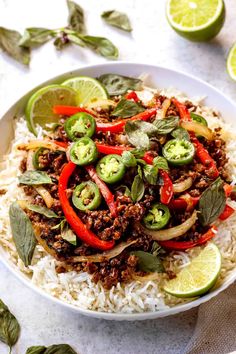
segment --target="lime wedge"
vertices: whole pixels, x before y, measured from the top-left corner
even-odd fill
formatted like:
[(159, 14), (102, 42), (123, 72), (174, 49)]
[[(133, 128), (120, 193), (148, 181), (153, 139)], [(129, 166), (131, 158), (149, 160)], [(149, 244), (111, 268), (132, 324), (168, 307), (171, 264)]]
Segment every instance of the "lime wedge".
[(233, 47), (230, 50), (227, 59), (227, 70), (229, 74), (229, 75), (232, 79), (236, 81), (236, 42)]
[(107, 99), (108, 95), (106, 89), (102, 86), (100, 82), (93, 78), (83, 76), (79, 77), (75, 77), (67, 80), (61, 85), (70, 87), (73, 89), (77, 92), (77, 103), (78, 105), (82, 104), (85, 105), (89, 103), (94, 102), (99, 99)]
[(44, 128), (47, 126), (45, 125), (58, 122), (58, 115), (53, 113), (53, 107), (56, 105), (76, 105), (76, 93), (72, 88), (65, 87), (58, 85), (51, 85), (42, 88), (33, 94), (30, 98), (27, 104), (25, 112), (27, 122), (29, 130), (37, 136), (36, 126), (37, 124)]
[(217, 246), (213, 243), (209, 243), (200, 253), (197, 257), (192, 260), (191, 264), (182, 269), (177, 275), (177, 277), (167, 282), (164, 288), (166, 292), (177, 297), (183, 297), (183, 298), (199, 296), (207, 292), (215, 283), (219, 274), (221, 267), (221, 255), (219, 250)]
[(166, 15), (168, 21), (172, 27), (177, 33), (186, 38), (193, 41), (207, 41), (211, 39), (217, 35), (221, 29), (224, 23), (225, 17), (225, 6), (223, 0), (168, 0), (167, 3)]

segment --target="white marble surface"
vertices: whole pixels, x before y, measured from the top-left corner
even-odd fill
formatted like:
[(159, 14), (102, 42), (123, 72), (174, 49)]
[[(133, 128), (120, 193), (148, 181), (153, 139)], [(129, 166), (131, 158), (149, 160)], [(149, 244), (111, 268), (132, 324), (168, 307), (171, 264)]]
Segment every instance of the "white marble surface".
[[(128, 323), (119, 323), (87, 318), (66, 310), (39, 296), (23, 285), (0, 263), (0, 296), (8, 305), (20, 321), (22, 330), (20, 339), (12, 353), (24, 354), (27, 347), (31, 345), (42, 344), (46, 345), (63, 342), (69, 343), (81, 354), (108, 354), (122, 353), (127, 354), (150, 353), (163, 353), (170, 354), (183, 353), (184, 348), (191, 336), (195, 325), (197, 313), (196, 309), (174, 317), (152, 321)], [(191, 43), (177, 36), (168, 25), (164, 13), (165, 0), (148, 0), (144, 2), (136, 0), (105, 0), (101, 1), (91, 0), (79, 0), (85, 10), (88, 30), (90, 34), (107, 36), (119, 47), (121, 60), (138, 61), (166, 66), (188, 72), (197, 76), (219, 88), (231, 98), (236, 99), (236, 83), (232, 82), (226, 73), (225, 62), (228, 50), (236, 40), (235, 21), (236, 5), (234, 0), (226, 0), (227, 16), (225, 25), (219, 36), (210, 43)], [(73, 47), (65, 49), (62, 53), (56, 52), (51, 42), (33, 51), (30, 69), (23, 67), (4, 55), (0, 54), (0, 116), (18, 98), (26, 91), (43, 81), (51, 77), (66, 71), (80, 67), (86, 64), (105, 62), (105, 59), (98, 56), (87, 50)], [(22, 31), (25, 27), (36, 26), (54, 28), (63, 26), (66, 22), (67, 12), (65, 0), (0, 0), (0, 25)], [(125, 11), (129, 16), (132, 22), (134, 30), (131, 35), (105, 25), (100, 18), (100, 12), (114, 8)], [(0, 353), (4, 354), (9, 352), (4, 344), (0, 344)]]

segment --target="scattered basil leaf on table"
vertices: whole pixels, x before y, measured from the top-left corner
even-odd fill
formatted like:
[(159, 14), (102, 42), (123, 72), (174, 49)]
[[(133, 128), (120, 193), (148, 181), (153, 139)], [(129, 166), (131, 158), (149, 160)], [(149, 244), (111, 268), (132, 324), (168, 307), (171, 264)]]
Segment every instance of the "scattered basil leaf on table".
[(156, 256), (150, 253), (139, 250), (140, 251), (134, 251), (130, 254), (132, 254), (138, 257), (138, 264), (139, 270), (146, 272), (156, 272), (161, 273), (165, 271), (162, 263), (159, 257)]
[(143, 170), (144, 176), (147, 182), (152, 185), (156, 185), (157, 184), (158, 176), (158, 168), (154, 165), (145, 165), (143, 168)]
[(144, 182), (143, 181), (139, 174), (134, 177), (134, 180), (131, 187), (131, 197), (133, 201), (133, 202), (137, 202), (141, 200), (144, 194), (145, 190)]
[(36, 205), (34, 204), (26, 204), (26, 208), (30, 210), (45, 216), (48, 218), (60, 218), (54, 211), (43, 206)]
[(122, 161), (125, 166), (128, 167), (133, 167), (137, 165), (137, 162), (135, 156), (129, 151), (124, 151), (121, 156), (122, 157)]
[(84, 13), (82, 8), (76, 3), (70, 0), (67, 0), (67, 4), (69, 12), (68, 21), (69, 28), (73, 30), (81, 33), (85, 33), (85, 28)]
[(52, 345), (48, 347), (40, 346), (33, 346), (27, 349), (26, 353), (24, 354), (77, 354), (72, 348), (70, 345), (66, 344), (55, 344), (57, 345)]
[(120, 75), (116, 74), (108, 73), (109, 74), (104, 74), (97, 78), (105, 87), (110, 96), (121, 95), (125, 94), (128, 90), (141, 90), (143, 82), (139, 79)]
[(19, 41), (20, 41), (22, 37), (20, 33), (14, 30), (9, 29), (2, 27), (0, 27), (0, 48), (4, 51), (10, 56), (19, 62), (25, 65), (28, 65), (30, 61), (30, 50), (27, 48), (23, 48), (19, 46)]
[(37, 243), (32, 225), (30, 220), (26, 214), (21, 208), (17, 202), (11, 204), (9, 210), (9, 214), (10, 222), (13, 238), (17, 251), (25, 266), (30, 266), (31, 262), (35, 248)]
[(114, 10), (110, 10), (112, 11), (106, 11), (102, 13), (101, 17), (109, 24), (113, 26), (128, 32), (132, 32), (132, 28), (128, 17), (125, 13)]
[(67, 34), (64, 33), (66, 32), (61, 32), (54, 41), (53, 43), (57, 50), (61, 50), (66, 46), (69, 44), (70, 44), (70, 42), (68, 38)]
[(153, 122), (153, 123), (157, 129), (157, 133), (163, 135), (170, 133), (177, 127), (179, 122), (179, 118), (178, 117), (170, 116), (171, 117), (160, 119), (155, 119)]
[(80, 38), (77, 33), (68, 33), (67, 35), (67, 39), (72, 43), (76, 45), (78, 45), (82, 47), (83, 47), (87, 46), (85, 44)]
[(2, 300), (0, 300), (0, 341), (1, 341), (8, 345), (11, 349), (13, 345), (17, 342), (20, 332), (20, 326), (17, 320), (14, 315), (10, 312), (9, 308), (6, 306)]
[(47, 348), (44, 346), (33, 346), (29, 348), (28, 348), (25, 354), (44, 354)]
[(54, 31), (49, 29), (43, 28), (33, 27), (31, 28), (26, 28), (22, 37), (19, 42), (19, 46), (24, 47), (30, 48), (35, 47), (39, 45), (43, 44), (50, 40), (54, 35)]
[(106, 38), (87, 35), (83, 35), (77, 34), (79, 38), (83, 41), (86, 46), (93, 50), (102, 56), (103, 56), (109, 59), (113, 59), (113, 60), (117, 59), (119, 54), (118, 50), (110, 40)]
[(209, 225), (210, 224), (218, 218), (218, 217), (223, 211), (225, 207), (226, 203), (226, 198), (223, 186), (223, 182), (219, 176), (202, 194), (199, 201), (199, 220), (203, 226)]
[(153, 165), (155, 165), (158, 169), (167, 170), (169, 169), (167, 160), (163, 157), (160, 156), (156, 157), (153, 159)]
[(51, 179), (46, 172), (40, 171), (34, 170), (36, 171), (27, 171), (22, 174), (18, 179), (19, 179), (19, 183), (29, 185), (36, 185), (47, 184), (51, 184), (53, 183)]
[(73, 245), (76, 246), (77, 242), (77, 238), (75, 234), (73, 232), (69, 227), (67, 227), (63, 229), (61, 235), (62, 238)]
[(190, 136), (188, 132), (188, 131), (181, 127), (179, 127), (175, 129), (171, 132), (171, 134), (174, 138), (182, 140), (186, 140), (190, 141)]
[(112, 117), (113, 116), (124, 118), (127, 118), (135, 115), (144, 111), (144, 108), (139, 104), (133, 101), (122, 98), (118, 103), (114, 110), (111, 113)]

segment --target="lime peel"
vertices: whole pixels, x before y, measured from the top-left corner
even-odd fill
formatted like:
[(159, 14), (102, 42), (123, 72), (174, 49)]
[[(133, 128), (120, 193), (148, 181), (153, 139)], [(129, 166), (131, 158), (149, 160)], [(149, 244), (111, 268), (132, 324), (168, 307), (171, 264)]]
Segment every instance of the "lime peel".
[(227, 70), (229, 75), (232, 79), (236, 81), (236, 42), (230, 50), (227, 59)]

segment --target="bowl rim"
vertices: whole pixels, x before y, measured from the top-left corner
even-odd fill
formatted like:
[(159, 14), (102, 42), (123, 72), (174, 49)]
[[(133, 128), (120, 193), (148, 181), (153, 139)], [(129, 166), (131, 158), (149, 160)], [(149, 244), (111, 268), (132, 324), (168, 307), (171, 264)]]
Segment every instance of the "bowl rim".
[[(13, 262), (9, 260), (6, 252), (2, 246), (0, 246), (0, 261), (22, 282), (29, 288), (35, 291), (36, 293), (53, 302), (80, 314), (96, 318), (101, 318), (107, 320), (116, 320), (120, 321), (124, 320), (129, 321), (153, 319), (165, 317), (183, 312), (199, 306), (199, 305), (208, 301), (227, 288), (236, 281), (236, 270), (231, 272), (231, 273), (220, 287), (195, 300), (162, 310), (137, 313), (125, 313), (105, 312), (85, 309), (68, 303), (53, 296), (31, 282), (29, 278), (21, 272)], [(104, 63), (85, 65), (76, 69), (71, 70), (53, 77), (36, 86), (20, 98), (5, 112), (0, 119), (1, 121), (13, 108), (20, 106), (21, 102), (29, 96), (35, 91), (53, 81), (59, 80), (65, 76), (77, 75), (78, 71), (100, 68), (107, 68), (116, 66), (119, 67), (124, 67), (128, 65), (144, 67), (168, 71), (174, 74), (180, 75), (206, 86), (212, 91), (219, 94), (221, 96), (233, 106), (234, 106), (236, 111), (236, 105), (232, 99), (228, 97), (218, 89), (203, 80), (198, 78), (195, 76), (182, 71), (168, 68), (168, 67), (139, 62), (127, 61), (112, 61), (108, 63)]]

